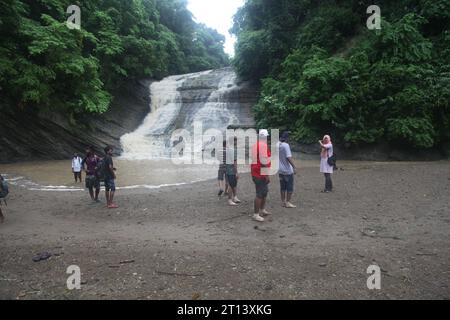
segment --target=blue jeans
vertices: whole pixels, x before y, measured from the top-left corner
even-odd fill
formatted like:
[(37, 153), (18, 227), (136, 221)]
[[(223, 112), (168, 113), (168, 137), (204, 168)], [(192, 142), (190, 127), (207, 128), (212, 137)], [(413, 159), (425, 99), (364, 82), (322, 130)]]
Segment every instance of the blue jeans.
[(287, 175), (281, 174), (279, 174), (281, 192), (284, 192), (293, 193), (294, 187), (294, 174)]

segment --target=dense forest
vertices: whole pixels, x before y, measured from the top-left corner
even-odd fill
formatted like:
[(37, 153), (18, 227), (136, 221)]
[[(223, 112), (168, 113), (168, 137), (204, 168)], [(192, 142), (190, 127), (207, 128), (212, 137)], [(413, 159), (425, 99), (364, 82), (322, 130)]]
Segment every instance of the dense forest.
[(347, 146), (386, 142), (392, 145), (403, 145), (424, 149), (450, 142), (450, 0), (416, 0), (376, 1), (381, 10), (381, 29), (369, 30), (366, 23), (371, 14), (366, 11), (375, 1), (350, 0), (248, 0), (235, 16), (232, 31), (238, 38), (234, 63), (236, 70), (242, 78), (258, 80), (262, 85), (262, 93), (255, 110), (258, 126), (263, 127), (276, 127), (290, 130), (297, 141), (314, 142), (325, 133), (329, 133), (341, 144)]
[[(0, 0), (0, 95), (2, 102), (0, 108), (14, 109), (15, 112), (36, 110), (57, 110), (71, 115), (88, 112), (101, 113), (107, 110), (115, 93), (125, 82), (146, 77), (159, 79), (167, 75), (192, 72), (222, 67), (229, 64), (229, 59), (223, 49), (225, 38), (216, 31), (195, 22), (191, 12), (187, 10), (187, 0)], [(78, 5), (81, 11), (81, 29), (71, 29), (67, 27), (67, 21), (70, 16), (66, 9), (71, 5)]]

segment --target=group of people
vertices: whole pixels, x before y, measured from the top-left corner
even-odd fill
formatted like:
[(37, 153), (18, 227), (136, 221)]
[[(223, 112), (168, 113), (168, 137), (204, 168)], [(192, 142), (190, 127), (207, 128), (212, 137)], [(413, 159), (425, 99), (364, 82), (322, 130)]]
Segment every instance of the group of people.
[[(107, 208), (119, 208), (113, 201), (116, 188), (115, 183), (116, 176), (112, 156), (113, 148), (108, 146), (104, 149), (105, 155), (103, 159), (94, 152), (93, 146), (88, 148), (84, 160), (75, 153), (72, 162), (72, 170), (74, 174), (75, 182), (82, 182), (81, 172), (86, 171), (85, 184), (93, 201), (99, 202), (100, 184), (103, 180), (105, 186), (106, 204)], [(261, 129), (258, 135), (258, 139), (251, 151), (252, 157), (251, 172), (252, 180), (255, 186), (256, 195), (254, 201), (254, 208), (253, 219), (260, 222), (266, 221), (264, 217), (272, 214), (266, 210), (266, 201), (269, 189), (270, 178), (268, 172), (271, 165), (271, 153), (267, 141), (269, 134), (267, 129)], [(236, 206), (241, 202), (237, 196), (238, 172), (236, 146), (237, 148), (237, 139), (235, 136), (233, 145), (228, 145), (225, 139), (220, 153), (219, 151), (220, 163), (218, 173), (218, 179), (219, 189), (218, 196), (227, 195), (229, 206)], [(290, 146), (288, 142), (289, 138), (288, 132), (283, 132), (277, 145), (279, 153), (279, 165), (278, 174), (280, 185), (280, 193), (282, 206), (286, 208), (297, 208), (291, 201), (294, 190), (294, 179), (297, 169), (293, 160)], [(329, 160), (333, 158), (333, 146), (329, 135), (325, 135), (319, 142), (321, 149), (320, 171), (325, 175), (325, 184), (324, 193), (332, 192), (332, 186), (331, 176), (335, 165)]]
[(86, 175), (85, 180), (85, 185), (89, 192), (92, 201), (99, 202), (99, 198), (101, 182), (104, 182), (106, 201), (106, 206), (111, 209), (118, 208), (117, 204), (113, 202), (116, 189), (115, 183), (116, 175), (112, 157), (113, 152), (113, 148), (109, 146), (104, 148), (105, 156), (102, 158), (96, 154), (93, 147), (88, 147), (86, 150), (86, 155), (82, 160), (78, 154), (74, 154), (72, 161), (72, 172), (74, 173), (75, 183), (82, 182), (81, 172), (85, 171)]
[[(112, 157), (113, 147), (108, 146), (104, 148), (105, 155), (103, 158), (96, 154), (93, 147), (87, 148), (85, 157), (82, 159), (78, 154), (74, 154), (72, 161), (72, 171), (74, 175), (75, 183), (82, 182), (82, 171), (86, 172), (85, 185), (93, 202), (99, 202), (99, 198), (101, 182), (104, 182), (107, 208), (113, 209), (119, 207), (113, 202), (116, 189), (115, 183), (116, 175)], [(253, 182), (255, 186), (256, 194), (254, 201), (254, 208), (253, 219), (260, 222), (265, 221), (264, 217), (272, 214), (266, 210), (266, 202), (270, 180), (267, 169), (271, 166), (270, 160), (271, 153), (266, 141), (269, 134), (265, 128), (259, 131), (259, 138), (251, 150), (252, 155), (251, 174)], [(237, 139), (235, 138), (233, 145), (228, 147), (226, 140), (223, 144), (222, 155), (218, 171), (219, 195), (227, 194), (229, 206), (236, 206), (241, 202), (237, 196), (237, 184), (239, 179), (237, 161), (236, 143)], [(280, 191), (282, 206), (288, 208), (297, 208), (291, 201), (294, 189), (294, 176), (297, 170), (292, 157), (290, 146), (288, 142), (289, 136), (287, 132), (283, 132), (278, 143), (279, 153), (279, 166), (278, 173), (280, 184)], [(333, 186), (331, 176), (336, 163), (330, 161), (333, 157), (333, 146), (329, 135), (325, 135), (319, 142), (321, 149), (320, 171), (325, 177), (325, 184), (324, 193), (331, 193)], [(0, 175), (0, 205), (8, 193), (6, 181)], [(0, 206), (0, 223), (5, 219)], [(227, 162), (227, 158), (233, 160)]]
[[(259, 131), (258, 140), (252, 148), (252, 157), (251, 172), (252, 180), (255, 186), (256, 194), (254, 201), (254, 208), (253, 219), (260, 222), (266, 221), (264, 217), (272, 214), (266, 210), (266, 201), (268, 193), (268, 186), (270, 182), (268, 171), (271, 165), (270, 161), (271, 153), (266, 141), (269, 135), (268, 130), (263, 129)], [(278, 175), (280, 183), (280, 191), (282, 206), (286, 208), (296, 208), (296, 205), (292, 204), (291, 200), (294, 189), (294, 175), (298, 172), (292, 157), (292, 153), (288, 142), (289, 136), (288, 132), (283, 132), (277, 145), (279, 152), (279, 164)], [(238, 179), (237, 164), (237, 158), (235, 150), (236, 144), (236, 137), (234, 146), (228, 146), (226, 141), (223, 142), (223, 158), (218, 171), (219, 195), (220, 197), (223, 193), (228, 194), (228, 205), (235, 206), (241, 202), (237, 197), (237, 183)], [(325, 135), (319, 142), (321, 149), (321, 153), (320, 172), (324, 174), (325, 178), (325, 189), (321, 192), (328, 193), (332, 191), (332, 182), (331, 178), (335, 165), (330, 159), (333, 159), (333, 146), (329, 135)], [(227, 159), (235, 160), (226, 162)]]

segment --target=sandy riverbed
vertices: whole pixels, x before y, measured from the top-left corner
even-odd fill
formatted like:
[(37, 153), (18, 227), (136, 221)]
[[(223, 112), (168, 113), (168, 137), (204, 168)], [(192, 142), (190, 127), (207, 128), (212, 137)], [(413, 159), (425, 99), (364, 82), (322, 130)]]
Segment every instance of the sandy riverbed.
[[(241, 205), (233, 208), (227, 207), (225, 199), (217, 199), (215, 180), (179, 186), (156, 189), (119, 190), (116, 199), (121, 208), (114, 210), (105, 209), (104, 204), (91, 204), (85, 192), (56, 192), (32, 191), (13, 186), (5, 212), (6, 220), (0, 227), (0, 299), (189, 299), (193, 298), (208, 299), (365, 299), (450, 298), (450, 161), (417, 163), (345, 163), (334, 176), (335, 192), (321, 195), (323, 180), (316, 167), (303, 167), (296, 177), (296, 189), (293, 202), (299, 205), (295, 210), (280, 207), (278, 181), (273, 177), (268, 202), (268, 210), (274, 214), (266, 223), (257, 223), (250, 219), (254, 189), (248, 174), (243, 174), (239, 181)], [(381, 267), (381, 290), (368, 290), (366, 268), (373, 263)], [(68, 290), (66, 285), (68, 265), (78, 265), (81, 269), (81, 290)], [(45, 250), (54, 255), (46, 261), (33, 262), (32, 257)]]

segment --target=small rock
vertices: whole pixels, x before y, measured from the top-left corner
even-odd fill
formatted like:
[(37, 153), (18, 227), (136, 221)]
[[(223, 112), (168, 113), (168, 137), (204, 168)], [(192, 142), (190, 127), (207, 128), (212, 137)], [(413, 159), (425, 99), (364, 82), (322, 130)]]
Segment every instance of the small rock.
[(271, 284), (267, 284), (264, 288), (264, 290), (269, 291), (273, 289), (273, 286)]

